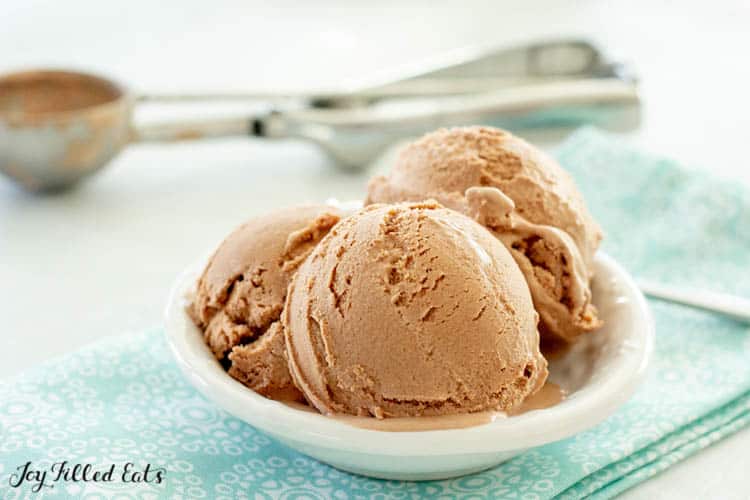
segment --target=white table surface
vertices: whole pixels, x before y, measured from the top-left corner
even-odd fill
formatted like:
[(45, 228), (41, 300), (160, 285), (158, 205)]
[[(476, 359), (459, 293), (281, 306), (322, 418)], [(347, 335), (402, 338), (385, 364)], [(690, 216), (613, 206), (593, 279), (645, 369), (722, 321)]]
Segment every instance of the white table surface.
[[(115, 76), (136, 89), (166, 91), (218, 89), (322, 87), (465, 45), (502, 43), (552, 35), (590, 35), (617, 54), (635, 62), (643, 79), (644, 116), (641, 128), (624, 136), (639, 146), (750, 184), (750, 169), (746, 152), (750, 122), (750, 63), (750, 7), (744, 2), (678, 3), (642, 2), (508, 2), (462, 0), (439, 3), (388, 2), (366, 6), (347, 2), (274, 2), (273, 8), (245, 0), (227, 2), (187, 0), (170, 4), (140, 0), (124, 3), (72, 1), (6, 0), (0, 3), (0, 71), (33, 66), (76, 66)], [(252, 214), (291, 203), (322, 200), (333, 194), (342, 199), (361, 197), (369, 172), (345, 173), (336, 170), (322, 153), (308, 145), (290, 142), (264, 143), (240, 139), (186, 145), (133, 147), (79, 190), (53, 197), (31, 197), (0, 179), (0, 313), (4, 319), (0, 345), (0, 377), (5, 377), (101, 338), (159, 324), (169, 284), (181, 269), (215, 245), (232, 228)], [(750, 467), (750, 430), (743, 431), (625, 494), (629, 498), (750, 498), (746, 477)]]

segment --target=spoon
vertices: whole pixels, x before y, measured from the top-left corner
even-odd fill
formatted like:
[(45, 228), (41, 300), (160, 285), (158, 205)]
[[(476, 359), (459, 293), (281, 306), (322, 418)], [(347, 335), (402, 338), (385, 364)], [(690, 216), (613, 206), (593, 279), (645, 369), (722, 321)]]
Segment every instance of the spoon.
[(638, 281), (638, 285), (645, 294), (653, 298), (712, 312), (731, 318), (737, 321), (750, 324), (750, 300), (735, 296), (703, 290), (689, 289), (642, 279)]
[[(304, 139), (320, 145), (338, 164), (356, 168), (368, 164), (395, 140), (441, 126), (487, 122), (490, 117), (503, 116), (528, 122), (586, 121), (612, 118), (601, 111), (624, 109), (627, 114), (638, 106), (637, 83), (618, 66), (605, 61), (594, 47), (583, 41), (572, 40), (532, 44), (516, 48), (457, 54), (453, 58), (401, 70), (346, 92), (208, 94), (204, 95), (135, 95), (124, 86), (107, 78), (79, 72), (52, 70), (25, 71), (0, 77), (0, 171), (31, 191), (49, 191), (67, 188), (102, 168), (128, 144), (147, 141), (179, 141), (228, 136)], [(137, 126), (131, 121), (135, 107), (141, 103), (182, 101), (187, 102), (218, 100), (262, 101), (271, 105), (273, 109), (250, 116), (184, 121)]]

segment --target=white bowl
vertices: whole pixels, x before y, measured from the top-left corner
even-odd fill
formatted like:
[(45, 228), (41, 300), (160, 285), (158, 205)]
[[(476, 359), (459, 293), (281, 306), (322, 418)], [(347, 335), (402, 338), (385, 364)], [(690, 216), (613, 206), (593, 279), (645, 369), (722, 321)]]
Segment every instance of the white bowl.
[(213, 356), (185, 311), (186, 295), (193, 287), (202, 266), (193, 266), (178, 279), (171, 293), (166, 313), (166, 336), (179, 366), (193, 385), (208, 398), (230, 413), (296, 450), (343, 470), (374, 477), (391, 479), (422, 480), (455, 477), (489, 468), (531, 448), (560, 440), (592, 427), (607, 417), (628, 399), (642, 380), (652, 351), (654, 327), (645, 299), (627, 272), (610, 257), (600, 253), (596, 257), (593, 296), (605, 325), (600, 331), (585, 337), (561, 358), (550, 363), (550, 380), (569, 391), (568, 397), (560, 404), (468, 428), (417, 432), (389, 432), (363, 429), (314, 413), (300, 410), (260, 396), (229, 376)]

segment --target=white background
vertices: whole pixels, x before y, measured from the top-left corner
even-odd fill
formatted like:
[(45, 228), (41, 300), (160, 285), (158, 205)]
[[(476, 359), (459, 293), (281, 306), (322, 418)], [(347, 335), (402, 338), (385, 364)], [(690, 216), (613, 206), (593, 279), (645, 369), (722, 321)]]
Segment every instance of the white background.
[[(287, 89), (330, 86), (466, 45), (503, 43), (553, 35), (590, 35), (618, 56), (635, 62), (643, 79), (644, 119), (642, 127), (625, 139), (694, 166), (750, 184), (747, 148), (750, 125), (750, 6), (742, 2), (508, 2), (468, 0), (441, 2), (273, 2), (273, 7), (250, 1), (112, 2), (5, 0), (0, 2), (0, 72), (36, 66), (71, 66), (111, 75), (137, 90), (166, 92), (256, 88)], [(226, 232), (251, 215), (286, 204), (322, 200), (333, 194), (342, 199), (361, 198), (368, 172), (343, 173), (333, 168), (327, 158), (313, 147), (293, 142), (263, 143), (244, 139), (174, 146), (140, 146), (129, 149), (101, 174), (76, 191), (53, 197), (31, 197), (0, 178), (0, 360), (0, 378), (108, 335), (119, 334), (158, 324), (170, 283), (183, 267), (212, 248)], [(628, 493), (629, 498), (750, 498), (746, 476), (750, 468), (750, 432), (746, 430)]]

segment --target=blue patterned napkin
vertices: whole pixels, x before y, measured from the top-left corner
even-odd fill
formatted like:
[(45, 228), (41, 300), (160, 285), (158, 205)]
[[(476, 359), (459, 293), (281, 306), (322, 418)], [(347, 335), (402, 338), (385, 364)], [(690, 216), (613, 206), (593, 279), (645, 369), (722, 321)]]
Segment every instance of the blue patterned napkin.
[[(27, 498), (40, 480), (32, 471), (49, 470), (39, 494), (44, 498), (284, 498), (401, 498), (432, 497), (579, 498), (586, 495), (607, 499), (748, 424), (750, 417), (750, 329), (735, 322), (673, 305), (651, 302), (657, 325), (656, 355), (648, 380), (634, 398), (612, 417), (588, 432), (529, 452), (486, 472), (451, 480), (419, 483), (375, 480), (344, 473), (296, 453), (213, 406), (188, 385), (179, 372), (159, 330), (109, 339), (0, 384), (0, 498)], [(561, 162), (572, 172), (607, 234), (603, 248), (639, 276), (750, 296), (750, 193), (739, 186), (683, 169), (667, 160), (638, 153), (591, 129), (577, 133), (558, 151)], [(73, 481), (75, 464), (90, 464), (110, 479), (95, 481)], [(51, 468), (56, 462), (69, 479), (56, 481)], [(13, 487), (28, 461), (32, 462), (21, 486)]]

